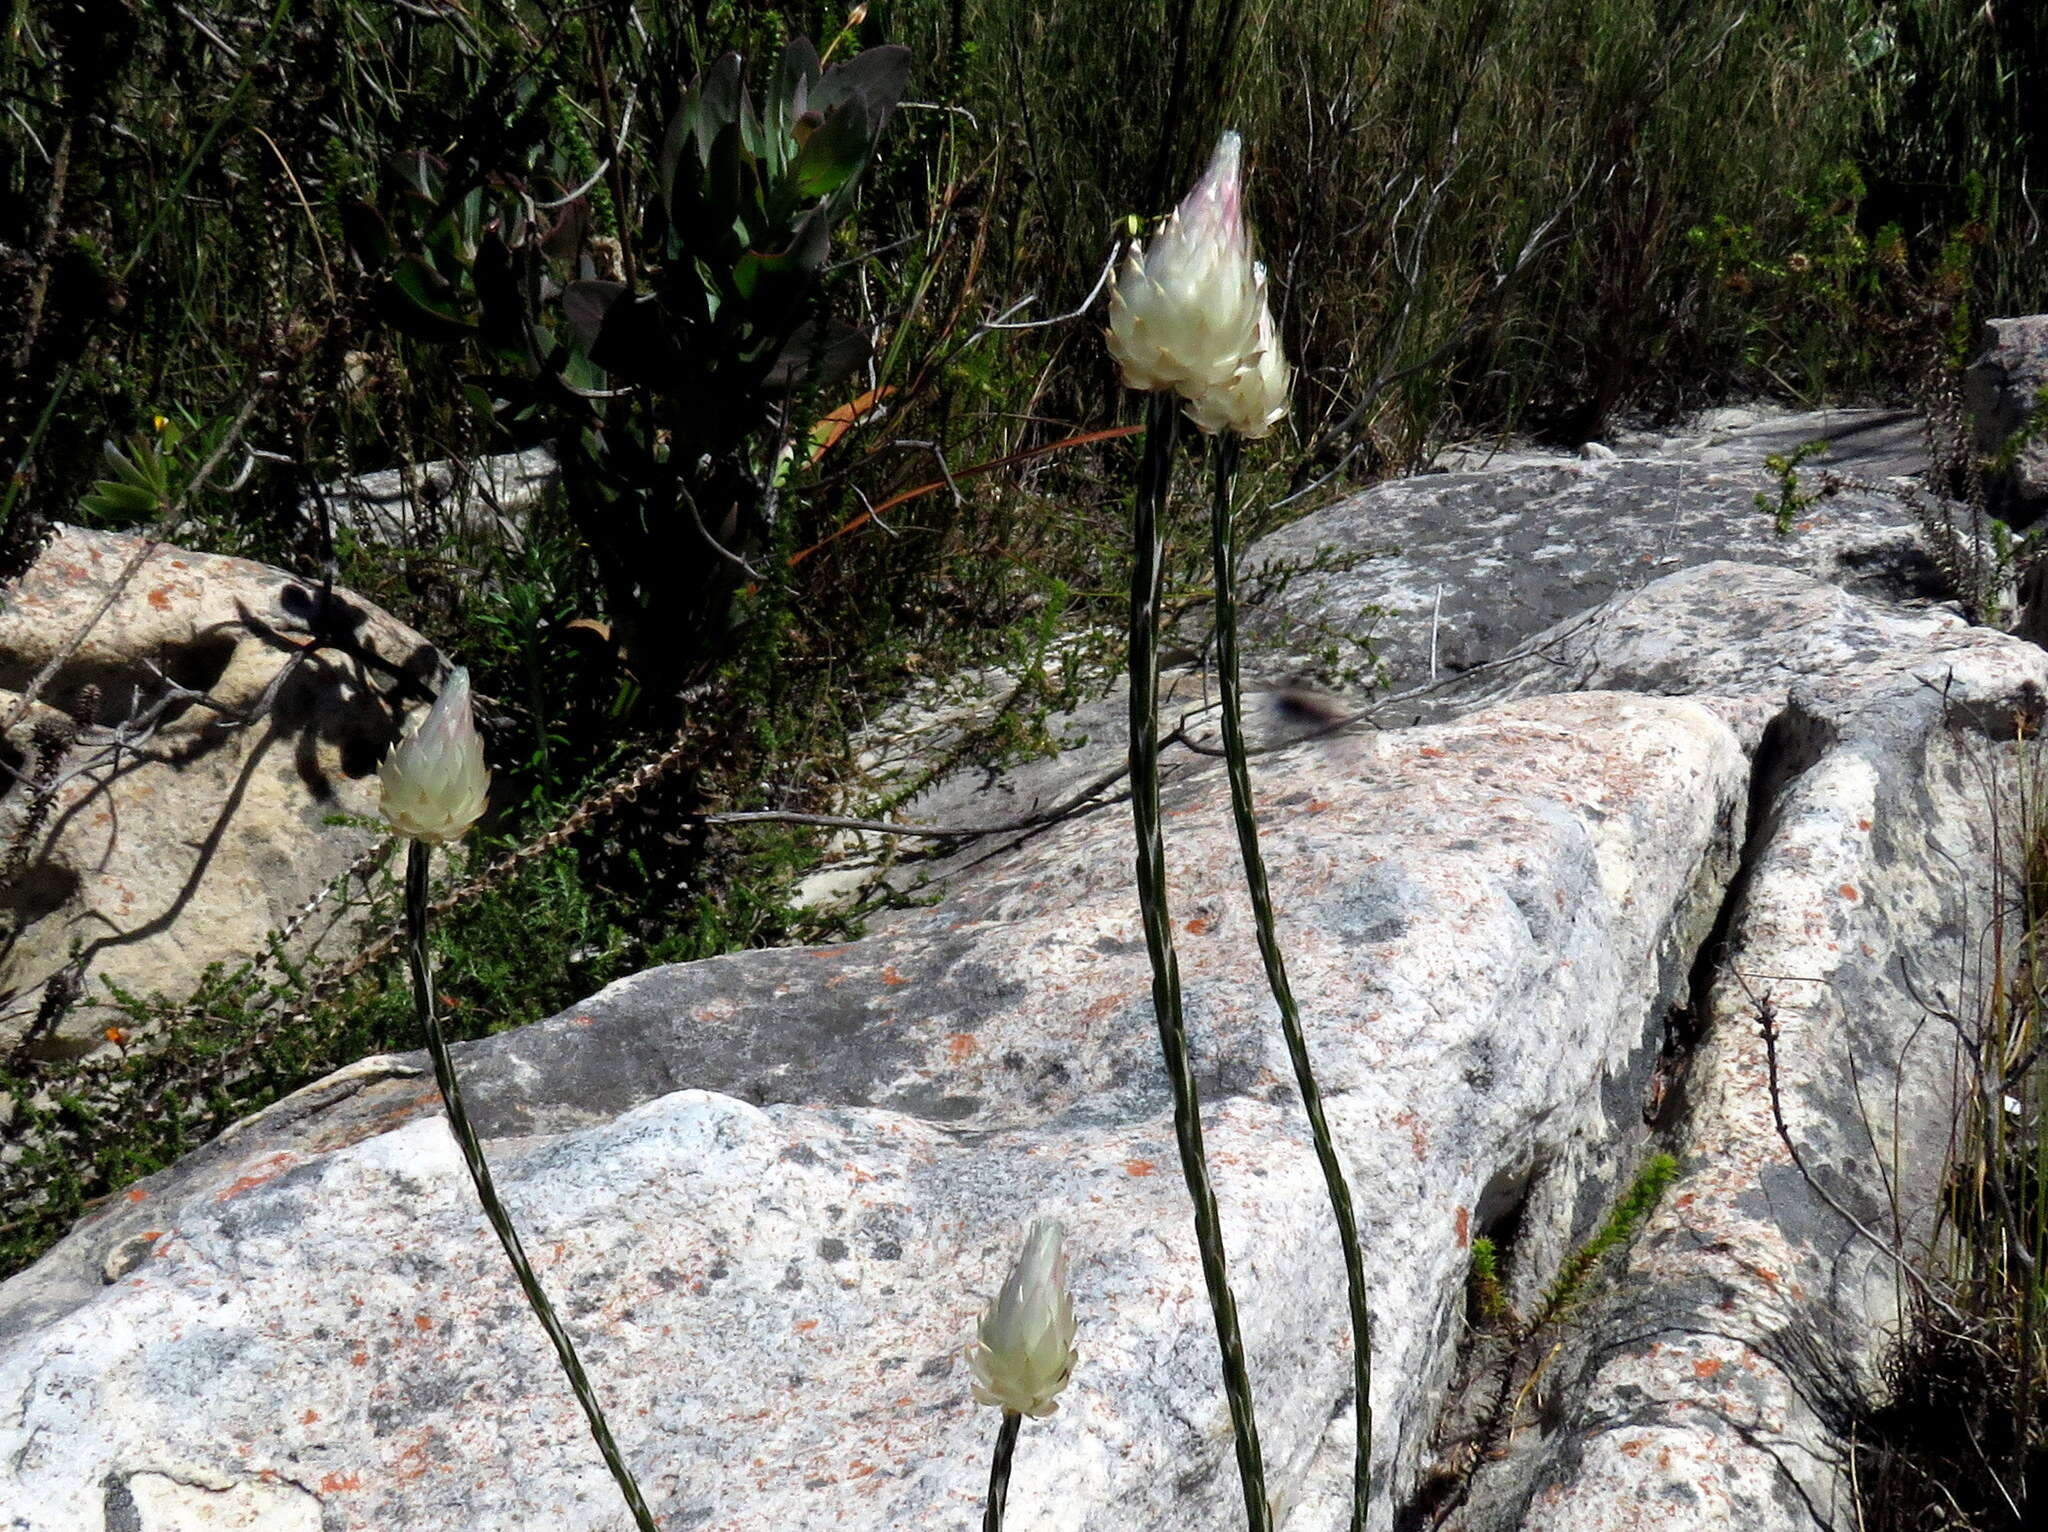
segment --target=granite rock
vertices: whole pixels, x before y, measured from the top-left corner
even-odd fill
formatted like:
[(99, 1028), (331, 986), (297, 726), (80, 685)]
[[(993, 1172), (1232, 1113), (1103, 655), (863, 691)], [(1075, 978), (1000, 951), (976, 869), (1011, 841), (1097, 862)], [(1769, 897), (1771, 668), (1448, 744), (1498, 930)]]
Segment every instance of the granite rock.
[[(1729, 412), (1688, 436), (1621, 438), (1611, 459), (1532, 451), (1462, 452), (1449, 458), (1455, 470), (1387, 481), (1303, 517), (1260, 542), (1247, 560), (1246, 587), (1254, 597), (1246, 613), (1247, 644), (1261, 678), (1333, 674), (1329, 636), (1370, 635), (1384, 690), (1398, 696), (1502, 659), (1535, 634), (1668, 574), (1720, 559), (1786, 567), (1880, 600), (1921, 605), (1946, 595), (1907, 506), (1892, 494), (1857, 487), (1817, 496), (1821, 474), (1830, 469), (1868, 483), (1913, 482), (1925, 465), (1918, 417), (1887, 411)], [(1781, 480), (1764, 461), (1809, 442), (1829, 444), (1800, 467), (1800, 493), (1816, 496), (1782, 538), (1756, 496), (1776, 502)], [(1382, 722), (1435, 716), (1443, 705), (1425, 698), (1381, 704)]]
[[(373, 769), (392, 736), (385, 691), (423, 695), (441, 660), (415, 632), (342, 590), (328, 595), (267, 565), (158, 545), (150, 549), (139, 536), (63, 528), (0, 600), (0, 713), (14, 714), (25, 688), (55, 660), (56, 669), (4, 744), (7, 789), (0, 799), (0, 832), (12, 861), (0, 878), (0, 1055), (16, 1046), (71, 1054), (94, 1045), (108, 1026), (133, 1024), (113, 992), (183, 999), (212, 964), (246, 961), (376, 840), (369, 831), (328, 826), (329, 816), (375, 813)], [(338, 900), (300, 931), (299, 956), (335, 934)], [(77, 997), (46, 1030), (36, 1022), (54, 980)], [(147, 554), (107, 611), (94, 616), (135, 554)], [(300, 654), (317, 631), (328, 645)]]
[[(1593, 456), (1529, 449), (1458, 449), (1442, 455), (1445, 471), (1386, 482), (1311, 513), (1257, 543), (1245, 556), (1243, 625), (1248, 729), (1264, 745), (1313, 728), (1300, 717), (1303, 680), (1328, 708), (1390, 725), (1450, 717), (1473, 705), (1464, 676), (1497, 666), (1538, 635), (1614, 597), (1698, 564), (1731, 559), (1792, 569), (1886, 603), (1921, 609), (1949, 595), (1905, 503), (1892, 493), (1861, 487), (1814, 499), (1785, 538), (1755, 500), (1780, 488), (1765, 460), (1822, 441), (1828, 449), (1801, 467), (1803, 493), (1815, 493), (1823, 469), (1869, 484), (1919, 485), (1927, 467), (1924, 420), (1905, 411), (1727, 408), (1708, 412), (1672, 435), (1625, 434)], [(1028, 818), (1064, 803), (1084, 784), (1115, 774), (1124, 756), (1126, 690), (1112, 677), (1103, 696), (1046, 721), (1061, 753), (1000, 772), (957, 770), (922, 788), (901, 817), (941, 825), (979, 825)], [(894, 799), (993, 713), (1018, 678), (973, 674), (938, 677), (880, 718), (865, 736), (863, 791)], [(881, 877), (902, 888), (943, 884), (981, 861), (987, 849), (908, 855), (901, 842), (848, 835), (836, 864), (808, 888), (820, 900), (867, 891)], [(1214, 681), (1204, 672), (1206, 611), (1197, 608), (1163, 680), (1161, 722), (1215, 747)], [(1167, 770), (1186, 764), (1187, 755), (1168, 748)]]
[[(1583, 685), (1662, 691), (1770, 678), (1785, 696), (1758, 749), (1753, 833), (1721, 943), (1704, 954), (1675, 1146), (1682, 1170), (1603, 1302), (1576, 1317), (1549, 1372), (1550, 1401), (1481, 1472), (1468, 1524), (1552, 1532), (1858, 1525), (1845, 1423), (1885, 1397), (1885, 1367), (1928, 1261), (1955, 1114), (1956, 1036), (1928, 1007), (1980, 1016), (1997, 978), (1987, 959), (2001, 920), (1999, 824), (2017, 823), (2016, 729), (2038, 730), (2044, 704), (2042, 651), (1934, 613), (1888, 612), (1785, 571), (1719, 564), (1678, 575), (1558, 633), (1495, 694)], [(1755, 632), (1730, 633), (1729, 610), (1755, 613)]]
[(519, 546), (534, 512), (559, 479), (559, 467), (550, 449), (535, 446), (522, 452), (482, 456), (474, 461), (439, 460), (416, 466), (376, 470), (324, 487), (302, 509), (310, 519), (323, 511), (365, 543), (415, 548), (453, 534), (489, 545)]
[(2014, 436), (2027, 431), (2029, 437), (2013, 452), (2010, 464), (1990, 476), (1989, 487), (2003, 515), (2029, 522), (2048, 509), (2048, 434), (2039, 429), (2041, 400), (2048, 387), (2048, 314), (1987, 320), (1982, 330), (1980, 353), (1964, 372), (1964, 399), (1976, 451), (1995, 462), (2011, 448)]
[[(1543, 638), (1548, 685), (1503, 665), (1457, 718), (1294, 743), (1256, 771), (1284, 939), (1363, 1222), (1376, 1316), (1377, 1532), (1438, 1462), (1436, 1431), (1460, 1358), (1470, 1237), (1513, 1230), (1516, 1290), (1539, 1289), (1656, 1146), (1679, 1154), (1685, 1177), (1557, 1375), (1571, 1379), (1542, 1433), (1527, 1428), (1470, 1488), (1474, 1526), (1626, 1527), (1652, 1493), (1659, 1526), (1729, 1526), (1700, 1508), (1742, 1503), (1745, 1527), (1791, 1527), (1800, 1498), (1841, 1504), (1840, 1463), (1806, 1386), (1821, 1365), (1866, 1388), (1899, 1278), (1792, 1169), (1772, 1128), (1745, 985), (1773, 987), (1783, 1032), (1777, 1088), (1815, 1179), (1875, 1233), (1908, 1241), (1922, 1229), (1942, 1124), (1937, 1036), (1907, 1028), (1900, 952), (1943, 953), (1981, 929), (1990, 850), (1974, 793), (2048, 674), (2048, 655), (1938, 609), (1884, 606), (1787, 569), (1713, 563), (1647, 585)], [(665, 1526), (889, 1528), (972, 1522), (995, 1417), (969, 1404), (960, 1352), (1029, 1215), (1067, 1220), (1084, 1360), (1058, 1414), (1025, 1430), (1011, 1496), (1013, 1529), (1227, 1526), (1238, 1491), (1155, 1043), (1120, 809), (1060, 824), (988, 858), (941, 902), (836, 948), (753, 952), (635, 975), (553, 1019), (459, 1050), (505, 1188)], [(0, 1512), (42, 1532), (102, 1532), (160, 1480), (275, 1501), (280, 1528), (312, 1498), (327, 1529), (617, 1529), (624, 1514), (484, 1228), (418, 1058), (373, 1059), (286, 1100), (103, 1208), (0, 1293)], [(1249, 931), (1220, 771), (1198, 766), (1170, 784), (1165, 821), (1190, 1022), (1281, 1527), (1312, 1532), (1343, 1526), (1352, 1404), (1338, 1252)], [(1914, 1096), (1893, 1140), (1845, 1087), (1844, 1060)], [(1675, 1096), (1663, 1094), (1683, 1010), (1703, 1003), (1712, 1021)], [(1875, 1158), (1900, 1166), (1905, 1229), (1868, 1198)]]

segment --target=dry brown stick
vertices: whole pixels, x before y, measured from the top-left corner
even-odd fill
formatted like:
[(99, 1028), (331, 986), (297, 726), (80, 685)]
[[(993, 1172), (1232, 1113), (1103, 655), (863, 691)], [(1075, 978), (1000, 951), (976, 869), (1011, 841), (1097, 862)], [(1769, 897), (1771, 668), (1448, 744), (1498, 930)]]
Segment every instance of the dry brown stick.
[(1766, 1051), (1766, 1088), (1775, 1131), (1804, 1183), (1823, 1203), (1880, 1253), (1886, 1256), (1925, 1301), (1961, 1323), (1962, 1316), (1955, 1307), (1934, 1290), (1927, 1278), (1917, 1271), (1893, 1243), (1878, 1236), (1817, 1180), (1796, 1142), (1783, 1111), (1778, 1051), (1779, 1029), (1774, 997), (1767, 991), (1760, 995), (1753, 991), (1744, 975), (1734, 972), (1750, 1001)]

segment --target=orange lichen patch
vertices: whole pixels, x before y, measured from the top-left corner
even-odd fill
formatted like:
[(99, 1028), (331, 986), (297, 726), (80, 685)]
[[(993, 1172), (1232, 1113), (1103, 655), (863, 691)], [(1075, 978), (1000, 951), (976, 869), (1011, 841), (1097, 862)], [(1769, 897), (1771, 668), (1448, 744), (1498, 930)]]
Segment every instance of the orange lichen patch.
[(1319, 798), (1311, 798), (1305, 805), (1307, 812), (1317, 814), (1326, 812), (1334, 806), (1333, 801)]
[(581, 1028), (588, 1028), (595, 1025), (595, 1019), (587, 1015), (579, 1015), (570, 1019), (569, 1025)]
[(304, 1425), (311, 1425), (317, 1423), (321, 1418), (317, 1410), (308, 1408), (301, 1417), (300, 1423)]
[(428, 1462), (427, 1441), (424, 1437), (400, 1453), (394, 1465), (394, 1472), (397, 1478), (403, 1481), (411, 1481), (422, 1477), (432, 1465)]
[(1124, 1169), (1129, 1176), (1142, 1178), (1151, 1175), (1156, 1167), (1154, 1162), (1140, 1158), (1135, 1158), (1125, 1162)]
[(1872, 821), (1866, 818), (1858, 820), (1857, 825), (1858, 829), (1862, 831), (1869, 831), (1872, 827)]
[(1470, 1243), (1470, 1211), (1468, 1207), (1461, 1205), (1456, 1209), (1455, 1220), (1455, 1230), (1458, 1247), (1462, 1249), (1468, 1248)]
[(367, 1351), (359, 1350), (352, 1354), (350, 1360), (352, 1365), (359, 1367), (366, 1365), (369, 1359)]
[(419, 1314), (414, 1317), (414, 1325), (421, 1332), (429, 1332), (435, 1327), (430, 1316), (425, 1314)]
[(1117, 1010), (1123, 1004), (1124, 996), (1112, 994), (1102, 996), (1091, 1002), (1080, 1014), (1084, 1022), (1093, 1022), (1105, 1019)]
[(329, 1473), (322, 1479), (320, 1487), (321, 1491), (328, 1494), (356, 1490), (361, 1487), (361, 1479), (359, 1474), (352, 1472), (345, 1475), (337, 1471)]
[(1206, 934), (1210, 927), (1210, 923), (1206, 918), (1194, 917), (1185, 922), (1184, 929), (1188, 934), (1198, 936)]
[(1722, 1369), (1723, 1363), (1718, 1359), (1704, 1358), (1694, 1362), (1693, 1371), (1696, 1377), (1703, 1379), (1712, 1378)]
[(1646, 1438), (1634, 1438), (1620, 1444), (1619, 1449), (1622, 1453), (1633, 1458), (1639, 1456), (1643, 1448), (1649, 1445), (1650, 1439)]
[(297, 1157), (287, 1152), (279, 1152), (258, 1163), (260, 1168), (250, 1174), (240, 1177), (216, 1195), (215, 1202), (224, 1202), (275, 1179), (297, 1163)]
[(1848, 900), (1854, 901), (1860, 898), (1859, 891), (1851, 884), (1845, 883), (1838, 888), (1841, 896)]
[(131, 1204), (139, 1203), (147, 1198), (148, 1193), (145, 1188), (138, 1186), (129, 1189), (125, 1194), (125, 1201)]
[(894, 964), (884, 966), (881, 975), (882, 982), (886, 985), (893, 987), (902, 985), (908, 982), (898, 971)]
[(957, 1062), (966, 1060), (976, 1051), (978, 1044), (974, 1034), (961, 1032), (949, 1035), (946, 1040), (948, 1057)]
[(807, 1333), (817, 1328), (819, 1323), (818, 1319), (808, 1319), (794, 1322), (793, 1329), (799, 1333)]
[(1440, 747), (1423, 747), (1418, 750), (1419, 755), (1425, 758), (1438, 759), (1447, 757), (1448, 752)]
[(159, 611), (167, 610), (170, 604), (168, 587), (160, 586), (148, 592), (147, 598), (151, 606)]
[(1397, 1124), (1408, 1128), (1411, 1136), (1411, 1150), (1419, 1163), (1427, 1158), (1428, 1140), (1427, 1134), (1416, 1114), (1411, 1110), (1404, 1110), (1393, 1119)]

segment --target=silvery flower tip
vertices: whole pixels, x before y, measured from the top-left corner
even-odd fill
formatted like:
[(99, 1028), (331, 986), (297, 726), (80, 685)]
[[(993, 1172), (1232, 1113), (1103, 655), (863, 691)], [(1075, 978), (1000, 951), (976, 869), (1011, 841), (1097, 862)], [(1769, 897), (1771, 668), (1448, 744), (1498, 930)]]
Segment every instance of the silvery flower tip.
[(450, 842), (464, 835), (485, 810), (489, 785), (482, 741), (473, 721), (468, 671), (460, 666), (452, 671), (432, 707), (416, 719), (379, 768), (382, 813), (393, 832), (431, 844)]
[(1076, 1322), (1072, 1295), (1067, 1289), (1062, 1225), (1057, 1220), (1039, 1219), (1029, 1224), (1022, 1252), (999, 1293), (979, 1321), (978, 1341), (968, 1352), (974, 1400), (1023, 1415), (1042, 1418), (1057, 1410), (1056, 1397), (1068, 1383), (1076, 1360), (1074, 1345)]
[(1261, 298), (1257, 329), (1257, 358), (1230, 383), (1187, 401), (1186, 413), (1200, 431), (1213, 435), (1228, 431), (1246, 439), (1262, 439), (1287, 415), (1291, 385), (1291, 369), (1284, 355), (1269, 306), (1264, 302), (1264, 268), (1254, 264)]
[(1147, 247), (1134, 247), (1112, 291), (1107, 345), (1127, 387), (1149, 392), (1174, 389), (1191, 401), (1232, 382), (1257, 359), (1258, 315), (1264, 303), (1242, 214), (1241, 140), (1235, 132), (1223, 133), (1209, 166)]

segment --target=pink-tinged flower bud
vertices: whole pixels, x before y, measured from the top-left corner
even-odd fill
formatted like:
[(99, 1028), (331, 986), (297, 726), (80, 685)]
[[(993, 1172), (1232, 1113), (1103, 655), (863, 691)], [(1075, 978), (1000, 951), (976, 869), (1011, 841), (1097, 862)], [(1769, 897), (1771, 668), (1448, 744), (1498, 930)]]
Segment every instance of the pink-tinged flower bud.
[(1057, 1410), (1055, 1399), (1068, 1382), (1077, 1358), (1074, 1346), (1076, 1323), (1072, 1295), (1067, 1291), (1062, 1225), (1054, 1220), (1034, 1220), (1029, 1227), (1021, 1255), (1000, 1292), (979, 1321), (978, 1342), (966, 1353), (973, 1376), (972, 1393), (975, 1401), (1027, 1416), (1044, 1417)]
[(1246, 439), (1263, 439), (1287, 413), (1291, 386), (1291, 369), (1284, 355), (1269, 306), (1264, 302), (1264, 267), (1254, 264), (1261, 298), (1257, 330), (1258, 357), (1229, 384), (1189, 399), (1185, 412), (1199, 430), (1212, 435), (1228, 431)]
[(460, 666), (450, 674), (433, 706), (413, 723), (379, 768), (382, 814), (394, 832), (432, 845), (459, 839), (485, 811), (489, 782), (482, 742), (473, 722), (468, 671)]
[(1191, 401), (1230, 383), (1255, 360), (1262, 293), (1256, 279), (1241, 210), (1240, 169), (1241, 141), (1235, 132), (1224, 133), (1207, 170), (1145, 249), (1134, 248), (1112, 291), (1107, 344), (1127, 387), (1149, 392), (1173, 388)]

